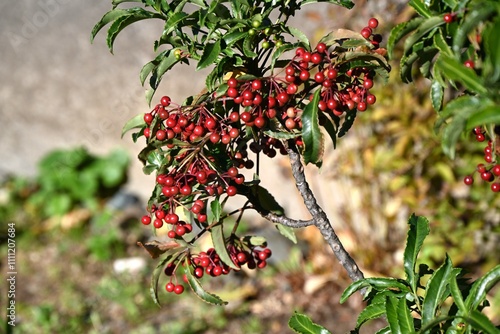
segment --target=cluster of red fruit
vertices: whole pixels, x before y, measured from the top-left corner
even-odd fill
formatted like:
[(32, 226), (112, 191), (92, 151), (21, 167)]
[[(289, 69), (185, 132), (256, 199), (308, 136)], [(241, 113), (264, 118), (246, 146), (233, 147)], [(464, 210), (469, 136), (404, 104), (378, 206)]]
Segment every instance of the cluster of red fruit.
[[(484, 160), (487, 165), (483, 163), (478, 164), (475, 171), (478, 172), (482, 180), (491, 183), (490, 187), (493, 192), (500, 192), (500, 164), (496, 163), (494, 158), (495, 154), (492, 141), (490, 139), (484, 149)], [(483, 127), (477, 127), (472, 131), (475, 137), (478, 142), (482, 142), (486, 141), (485, 131), (484, 131)], [(471, 185), (474, 183), (474, 179), (472, 175), (467, 175), (464, 179), (464, 183), (467, 185)]]
[[(218, 200), (222, 195), (235, 196), (245, 180), (239, 169), (255, 167), (246, 150), (274, 157), (278, 153), (287, 154), (283, 140), (303, 148), (301, 135), (303, 110), (312, 100), (313, 93), (319, 91), (320, 98), (317, 107), (323, 114), (339, 124), (343, 117), (366, 109), (377, 100), (370, 91), (375, 73), (370, 67), (354, 66), (335, 51), (329, 53), (329, 47), (324, 43), (319, 43), (314, 50), (309, 51), (301, 47), (297, 48), (293, 57), (288, 63), (268, 76), (256, 77), (245, 73), (239, 74), (233, 73), (215, 92), (207, 92), (180, 105), (173, 103), (169, 96), (164, 96), (152, 111), (144, 114), (145, 126), (143, 130), (148, 146), (144, 154), (154, 151), (157, 171), (155, 189), (149, 205), (149, 214), (142, 217), (143, 225), (152, 225), (157, 229), (168, 226), (168, 237), (184, 243), (193, 244), (202, 233), (209, 231), (218, 221), (208, 221), (207, 206), (210, 199)], [(264, 268), (271, 253), (267, 248), (257, 249), (252, 245), (234, 244), (230, 242), (226, 246), (231, 261), (238, 268), (246, 264), (249, 269)], [(231, 266), (223, 262), (213, 249), (197, 256), (187, 255), (187, 262), (192, 268), (193, 276), (200, 279), (204, 273), (213, 276), (229, 273)], [(379, 23), (373, 17), (360, 33), (377, 48), (382, 38), (372, 33)], [(183, 293), (183, 284), (174, 284), (171, 279), (165, 289), (170, 292)], [(193, 220), (188, 222), (181, 219), (177, 213), (178, 208), (191, 211)], [(181, 261), (177, 260), (166, 267), (165, 273), (171, 277)], [(195, 227), (200, 231), (198, 235), (188, 240), (189, 235)], [(237, 239), (234, 230), (230, 240)]]
[[(170, 279), (165, 288), (167, 292), (173, 292), (177, 294), (182, 294), (184, 290), (183, 284), (174, 284), (174, 280), (178, 283), (176, 274), (177, 268), (188, 266), (193, 276), (199, 279), (206, 274), (212, 277), (216, 277), (229, 274), (232, 268), (222, 261), (214, 248), (210, 248), (205, 252), (201, 252), (198, 254), (191, 254), (186, 258), (184, 258), (180, 261), (172, 261), (165, 267), (164, 272)], [(260, 250), (256, 247), (246, 245), (239, 249), (234, 243), (228, 246), (229, 254), (233, 263), (237, 268), (232, 270), (239, 270), (242, 266), (246, 265), (248, 269), (265, 268), (267, 265), (267, 260), (272, 256), (272, 251), (266, 247), (260, 247)], [(184, 273), (183, 280), (187, 283), (187, 278)]]

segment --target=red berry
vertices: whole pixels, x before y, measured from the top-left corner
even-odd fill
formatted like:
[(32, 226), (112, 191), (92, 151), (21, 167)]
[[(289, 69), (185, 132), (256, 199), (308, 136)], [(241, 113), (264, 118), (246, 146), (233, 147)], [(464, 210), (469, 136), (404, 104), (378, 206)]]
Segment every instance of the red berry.
[(488, 171), (484, 171), (486, 172), (481, 173), (481, 178), (485, 181), (489, 182), (493, 181), (494, 177), (492, 173)]
[(161, 129), (156, 132), (156, 138), (161, 141), (165, 140), (167, 136), (167, 134), (165, 130), (164, 130)]
[(182, 285), (176, 285), (174, 288), (174, 293), (179, 295), (183, 293), (184, 291), (184, 286)]
[(369, 27), (373, 29), (377, 28), (379, 23), (377, 19), (375, 18), (370, 18), (368, 22), (368, 27)]
[(262, 81), (258, 79), (256, 79), (252, 81), (252, 89), (255, 90), (260, 90), (262, 87)]
[(287, 94), (292, 95), (296, 93), (298, 89), (297, 85), (293, 84), (289, 84), (287, 87), (286, 92), (287, 90)]
[(166, 284), (165, 288), (168, 293), (169, 291), (169, 293), (174, 291), (175, 285), (171, 282), (170, 282)]
[(261, 116), (259, 116), (255, 118), (254, 123), (255, 126), (260, 129), (261, 128), (263, 128), (265, 126), (266, 122), (265, 118)]
[(146, 215), (144, 215), (141, 219), (141, 223), (145, 225), (149, 225), (151, 222), (151, 217)]
[(327, 71), (327, 75), (328, 79), (332, 80), (337, 78), (338, 71), (332, 68)]
[(277, 99), (280, 105), (282, 105), (286, 104), (289, 100), (289, 95), (287, 93), (283, 92), (278, 94)]
[(368, 94), (366, 98), (366, 100), (367, 104), (372, 105), (376, 102), (376, 96), (372, 94)]
[(358, 103), (357, 108), (360, 111), (365, 111), (367, 109), (367, 105), (366, 102), (361, 101), (361, 102)]
[(219, 133), (215, 132), (214, 132), (212, 133), (211, 133), (210, 137), (210, 141), (215, 144), (215, 143), (219, 142), (220, 138), (220, 137)]
[(203, 277), (204, 271), (202, 268), (203, 267), (196, 267), (193, 273), (195, 277), (199, 278)]
[(154, 117), (153, 116), (151, 113), (145, 113), (144, 116), (144, 120), (146, 124), (150, 125)]
[(233, 196), (237, 194), (237, 188), (234, 186), (228, 186), (226, 190), (226, 194), (229, 196)]
[(466, 176), (464, 179), (464, 183), (467, 185), (472, 185), (474, 181), (473, 177), (470, 175)]
[(169, 106), (171, 101), (170, 97), (166, 96), (163, 96), (161, 99), (161, 103), (164, 107), (168, 107)]
[(319, 72), (315, 74), (314, 79), (317, 83), (322, 83), (325, 79), (323, 72)]
[(361, 34), (364, 38), (368, 39), (371, 35), (372, 34), (372, 30), (368, 27), (366, 27), (361, 30)]
[(294, 76), (295, 75), (295, 71), (294, 67), (290, 66), (287, 66), (285, 69), (285, 71), (286, 75), (290, 76)]
[(302, 81), (306, 81), (310, 78), (310, 74), (309, 71), (304, 69), (303, 71), (302, 69), (299, 75), (300, 80)]
[(443, 16), (443, 18), (444, 22), (448, 24), (453, 22), (455, 19), (455, 15), (451, 13), (448, 13)]
[(238, 86), (238, 82), (237, 79), (233, 78), (230, 78), (227, 82), (228, 86), (232, 88), (236, 88)]
[(491, 184), (491, 190), (494, 192), (500, 192), (500, 183), (496, 182), (495, 182)]
[(473, 69), (475, 65), (473, 61), (471, 60), (466, 60), (464, 63), (465, 66), (469, 68)]
[(317, 64), (321, 63), (321, 62), (323, 58), (319, 53), (313, 53), (311, 56), (311, 61), (313, 64)]
[(192, 188), (188, 185), (184, 185), (184, 186), (180, 188), (180, 193), (185, 196), (189, 196), (192, 192)]
[(324, 53), (326, 51), (327, 47), (325, 43), (320, 43), (316, 46), (316, 50), (320, 53)]
[(296, 129), (296, 123), (294, 119), (292, 118), (287, 118), (287, 120), (285, 122), (285, 127), (290, 130), (294, 129), (295, 127)]
[(155, 228), (159, 229), (160, 228), (163, 226), (163, 221), (160, 219), (155, 219), (153, 224)]
[(232, 98), (236, 98), (239, 94), (238, 90), (235, 88), (229, 87), (231, 88), (228, 88), (227, 92), (227, 96), (231, 97)]
[(363, 87), (367, 89), (369, 89), (373, 87), (373, 81), (370, 79), (365, 79), (363, 83)]
[(493, 166), (492, 170), (491, 170), (494, 175), (499, 176), (500, 176), (500, 164), (495, 164), (497, 165)]

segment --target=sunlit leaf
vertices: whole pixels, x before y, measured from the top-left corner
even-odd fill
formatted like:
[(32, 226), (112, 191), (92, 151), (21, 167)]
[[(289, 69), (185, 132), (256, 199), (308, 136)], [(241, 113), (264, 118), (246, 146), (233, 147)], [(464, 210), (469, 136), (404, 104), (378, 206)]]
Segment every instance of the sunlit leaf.
[(399, 310), (398, 307), (398, 298), (397, 298), (393, 296), (387, 296), (386, 299), (386, 317), (392, 334), (406, 334), (410, 332), (403, 332), (401, 326), (398, 315)]
[(409, 228), (407, 237), (407, 241), (404, 253), (404, 266), (406, 277), (406, 279), (412, 288), (412, 292), (416, 292), (418, 281), (416, 277), (415, 269), (417, 258), (424, 241), (430, 230), (427, 218), (412, 214), (408, 222)]
[(144, 120), (144, 114), (138, 114), (125, 123), (122, 129), (121, 137), (123, 138), (124, 134), (133, 129), (137, 128), (141, 128), (146, 125), (146, 124)]
[(356, 328), (360, 328), (365, 322), (374, 319), (379, 318), (385, 315), (386, 310), (385, 303), (385, 299), (383, 303), (373, 303), (365, 307), (360, 313), (357, 320), (356, 327)]
[(199, 62), (197, 66), (197, 70), (199, 70), (211, 65), (215, 62), (221, 52), (221, 40), (216, 41), (218, 42), (212, 43), (207, 43), (204, 48), (203, 53)]
[(445, 262), (437, 269), (429, 279), (426, 286), (426, 292), (422, 306), (422, 326), (424, 326), (435, 318), (437, 309), (442, 302), (448, 287), (453, 267), (450, 258), (446, 256)]
[(294, 228), (280, 224), (275, 224), (275, 225), (277, 229), (280, 233), (282, 235), (291, 241), (296, 244), (297, 243), (297, 239), (294, 230)]
[(328, 330), (321, 326), (315, 323), (306, 315), (296, 312), (294, 312), (288, 323), (289, 327), (297, 333), (304, 334), (332, 334)]
[(497, 10), (492, 3), (485, 2), (483, 6), (476, 6), (471, 9), (469, 9), (465, 18), (456, 31), (453, 37), (453, 50), (457, 55), (461, 54), (461, 50), (466, 40), (468, 35), (473, 29), (479, 25), (484, 23), (488, 18), (491, 15)]
[(378, 291), (390, 289), (390, 290), (410, 292), (410, 290), (406, 282), (398, 279), (392, 278), (365, 278), (352, 283), (343, 293), (339, 302), (344, 303), (347, 299), (347, 298), (357, 291), (366, 288), (371, 287)]
[(447, 56), (443, 54), (437, 59), (436, 64), (440, 69), (450, 80), (457, 81), (464, 85), (468, 89), (477, 93), (482, 94), (488, 93), (481, 79), (476, 73), (473, 69), (467, 67), (454, 58)]
[(413, 7), (416, 11), (418, 13), (422, 16), (426, 18), (429, 18), (432, 14), (428, 7), (425, 4), (425, 3), (420, 0), (410, 0), (409, 3), (409, 5)]
[(225, 305), (228, 303), (216, 295), (208, 292), (204, 289), (199, 281), (195, 278), (191, 272), (191, 271), (188, 265), (184, 270), (188, 283), (192, 291), (202, 300), (210, 304), (215, 305)]
[(392, 59), (395, 45), (398, 42), (405, 36), (414, 30), (422, 23), (424, 19), (422, 17), (418, 17), (406, 22), (401, 23), (395, 26), (391, 31), (388, 39), (387, 44), (388, 55), (390, 59)]
[(474, 283), (465, 302), (467, 310), (473, 310), (477, 309), (479, 305), (483, 302), (486, 297), (486, 295), (500, 280), (500, 265), (497, 265)]

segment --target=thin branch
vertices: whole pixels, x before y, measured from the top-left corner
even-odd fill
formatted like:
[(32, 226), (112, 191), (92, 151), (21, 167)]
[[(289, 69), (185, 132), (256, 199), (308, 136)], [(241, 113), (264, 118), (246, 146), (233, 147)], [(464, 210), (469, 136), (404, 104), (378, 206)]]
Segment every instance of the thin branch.
[(261, 213), (262, 217), (274, 223), (278, 223), (282, 225), (294, 228), (301, 228), (309, 226), (314, 225), (314, 220), (306, 220), (308, 221), (300, 220), (296, 220), (289, 218), (285, 216), (280, 216), (273, 213)]
[(297, 188), (301, 195), (308, 210), (313, 218), (313, 223), (320, 231), (323, 237), (329, 245), (340, 263), (345, 269), (353, 282), (364, 278), (363, 274), (354, 260), (345, 249), (334, 230), (326, 214), (318, 204), (306, 180), (304, 172), (304, 168), (300, 159), (300, 155), (292, 148), (287, 148), (291, 164), (292, 172)]

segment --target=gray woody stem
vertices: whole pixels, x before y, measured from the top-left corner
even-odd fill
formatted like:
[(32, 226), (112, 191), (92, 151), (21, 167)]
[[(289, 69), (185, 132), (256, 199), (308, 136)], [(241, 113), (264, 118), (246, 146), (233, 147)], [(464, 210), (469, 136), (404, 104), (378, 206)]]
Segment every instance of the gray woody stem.
[(304, 172), (304, 168), (300, 160), (300, 156), (297, 152), (290, 148), (287, 148), (291, 164), (292, 172), (297, 187), (312, 218), (310, 222), (318, 228), (322, 235), (329, 245), (340, 263), (346, 270), (349, 276), (353, 282), (365, 278), (354, 260), (345, 249), (336, 234), (327, 216), (318, 204), (306, 180)]

